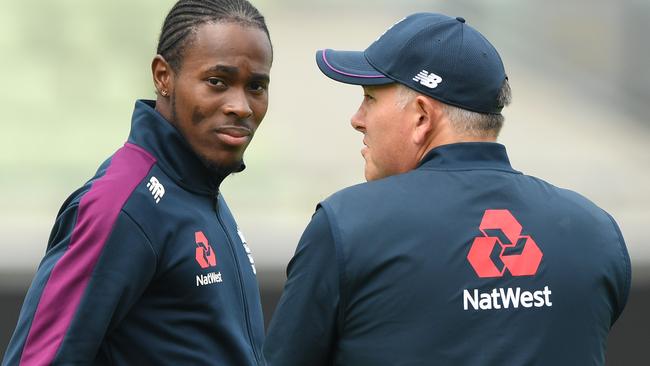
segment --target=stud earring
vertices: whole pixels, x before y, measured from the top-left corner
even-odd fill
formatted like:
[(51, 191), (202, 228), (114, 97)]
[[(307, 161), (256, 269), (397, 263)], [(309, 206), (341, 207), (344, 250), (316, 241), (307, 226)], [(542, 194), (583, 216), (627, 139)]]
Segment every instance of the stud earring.
[(163, 97), (167, 97), (168, 95), (168, 91), (166, 90), (161, 90), (161, 92), (160, 92)]

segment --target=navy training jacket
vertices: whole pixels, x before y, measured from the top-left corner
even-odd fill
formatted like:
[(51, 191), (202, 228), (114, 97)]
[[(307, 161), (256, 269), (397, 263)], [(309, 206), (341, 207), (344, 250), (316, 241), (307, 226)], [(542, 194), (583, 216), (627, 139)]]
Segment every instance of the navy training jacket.
[(414, 171), (346, 188), (322, 202), (308, 225), (288, 266), (285, 289), (271, 323), (264, 349), (269, 366), (311, 365), (389, 366), (567, 365), (604, 365), (607, 334), (627, 302), (631, 276), (630, 261), (621, 233), (611, 216), (583, 197), (512, 169), (503, 146), (495, 143), (461, 143), (439, 147), (429, 152)]
[(58, 215), (48, 243), (47, 250), (24, 301), (17, 326), (2, 362), (2, 366), (27, 365), (264, 365), (261, 349), (264, 332), (261, 305), (253, 260), (246, 242), (218, 189), (221, 180), (211, 177), (177, 130), (155, 111), (153, 101), (137, 101), (128, 142), (101, 166), (95, 176), (66, 200)]

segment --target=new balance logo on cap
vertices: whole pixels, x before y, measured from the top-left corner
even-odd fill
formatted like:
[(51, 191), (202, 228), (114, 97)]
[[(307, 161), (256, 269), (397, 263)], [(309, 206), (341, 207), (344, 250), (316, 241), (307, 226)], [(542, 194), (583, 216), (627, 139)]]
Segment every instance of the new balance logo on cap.
[(418, 82), (422, 85), (431, 89), (435, 88), (442, 82), (442, 78), (434, 73), (430, 73), (426, 70), (423, 70), (417, 74), (412, 80)]
[(164, 196), (165, 190), (164, 186), (161, 184), (155, 176), (152, 176), (147, 184), (147, 187), (153, 196), (156, 203), (159, 203), (162, 197)]

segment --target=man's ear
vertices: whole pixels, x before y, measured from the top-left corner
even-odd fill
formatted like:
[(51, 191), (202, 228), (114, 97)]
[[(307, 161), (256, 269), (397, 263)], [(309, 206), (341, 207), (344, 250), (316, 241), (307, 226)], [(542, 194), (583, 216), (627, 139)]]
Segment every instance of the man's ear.
[(418, 145), (422, 145), (427, 144), (432, 134), (436, 131), (442, 112), (440, 103), (433, 99), (422, 95), (415, 96), (414, 104), (417, 110), (418, 119), (415, 124), (413, 136), (413, 142)]
[(170, 95), (173, 91), (173, 83), (174, 73), (171, 67), (167, 61), (160, 55), (157, 55), (153, 58), (151, 66), (153, 79), (153, 81), (156, 88), (158, 96), (166, 97)]

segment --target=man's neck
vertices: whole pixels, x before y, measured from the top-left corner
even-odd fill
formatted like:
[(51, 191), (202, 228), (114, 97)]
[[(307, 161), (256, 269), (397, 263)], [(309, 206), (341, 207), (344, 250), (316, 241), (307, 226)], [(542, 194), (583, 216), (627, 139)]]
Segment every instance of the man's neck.
[(496, 136), (470, 136), (462, 135), (464, 136), (449, 134), (441, 134), (436, 136), (438, 138), (433, 138), (424, 148), (420, 150), (420, 154), (418, 156), (418, 161), (421, 161), (424, 156), (430, 151), (440, 146), (457, 143), (476, 142), (496, 142), (497, 140)]

